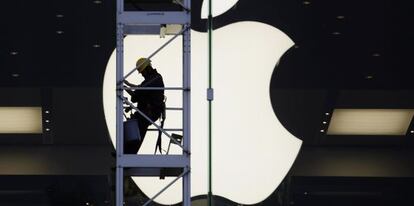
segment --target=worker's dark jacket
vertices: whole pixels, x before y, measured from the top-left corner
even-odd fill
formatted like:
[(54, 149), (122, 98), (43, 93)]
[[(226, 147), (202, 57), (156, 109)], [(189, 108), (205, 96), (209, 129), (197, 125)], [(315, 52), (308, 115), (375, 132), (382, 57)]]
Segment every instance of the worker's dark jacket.
[[(131, 96), (131, 102), (138, 102), (138, 109), (152, 119), (150, 120), (156, 121), (160, 116), (164, 106), (164, 90), (135, 90)], [(164, 87), (162, 76), (154, 69), (153, 69), (141, 84), (140, 87)], [(138, 112), (134, 113), (134, 118), (143, 118), (137, 113)]]

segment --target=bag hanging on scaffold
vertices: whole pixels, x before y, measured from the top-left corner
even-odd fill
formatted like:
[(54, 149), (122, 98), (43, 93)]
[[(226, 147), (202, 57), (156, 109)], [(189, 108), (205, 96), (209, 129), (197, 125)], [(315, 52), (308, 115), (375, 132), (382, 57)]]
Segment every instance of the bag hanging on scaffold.
[(124, 141), (134, 141), (141, 140), (138, 125), (138, 121), (135, 119), (128, 119), (128, 120), (124, 122)]

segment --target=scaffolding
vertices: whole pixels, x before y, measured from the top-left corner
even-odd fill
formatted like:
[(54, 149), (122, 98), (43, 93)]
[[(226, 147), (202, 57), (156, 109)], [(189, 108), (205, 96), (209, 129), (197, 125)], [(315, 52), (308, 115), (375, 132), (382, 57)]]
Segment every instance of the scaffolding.
[[(190, 146), (191, 139), (190, 134), (190, 92), (191, 78), (190, 55), (191, 45), (190, 41), (191, 23), (191, 0), (173, 0), (173, 2), (181, 7), (181, 11), (125, 11), (124, 4), (124, 0), (117, 0), (116, 53), (116, 114), (116, 197), (116, 206), (124, 206), (124, 176), (160, 176), (161, 174), (167, 176), (175, 176), (176, 178), (158, 193), (149, 199), (144, 205), (148, 205), (171, 185), (181, 178), (183, 179), (182, 184), (182, 205), (187, 206), (191, 205), (191, 184), (190, 157), (191, 153)], [(135, 69), (131, 71), (124, 76), (124, 37), (127, 35), (135, 35), (150, 34), (159, 35), (165, 26), (174, 24), (183, 26), (181, 31), (177, 33), (168, 41), (146, 59), (150, 59), (171, 42), (179, 36), (182, 36), (183, 42), (183, 78), (182, 87), (136, 87), (128, 88), (123, 85), (125, 79), (133, 73)], [(179, 141), (169, 133), (169, 129), (163, 129), (130, 102), (123, 96), (126, 89), (159, 90), (180, 90), (183, 92), (182, 103), (182, 108), (166, 108), (173, 110), (181, 110), (183, 114), (183, 126), (182, 130), (183, 138)], [(173, 142), (182, 148), (183, 154), (179, 155), (124, 154), (123, 111), (125, 103), (137, 112), (165, 135)], [(123, 169), (129, 168), (127, 172)]]

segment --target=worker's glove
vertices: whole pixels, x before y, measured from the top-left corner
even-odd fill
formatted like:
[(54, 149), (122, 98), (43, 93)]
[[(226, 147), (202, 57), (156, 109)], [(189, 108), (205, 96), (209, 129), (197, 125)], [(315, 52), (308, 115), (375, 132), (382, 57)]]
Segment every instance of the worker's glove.
[(132, 84), (126, 80), (124, 80), (124, 84), (131, 87), (136, 86)]

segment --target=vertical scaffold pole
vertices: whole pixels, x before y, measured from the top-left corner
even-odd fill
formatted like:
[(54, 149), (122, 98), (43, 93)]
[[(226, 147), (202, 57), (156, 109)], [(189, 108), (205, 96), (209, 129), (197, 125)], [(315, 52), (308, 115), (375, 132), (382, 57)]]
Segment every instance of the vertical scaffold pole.
[[(191, 146), (191, 93), (189, 88), (191, 87), (191, 15), (188, 15), (188, 21), (186, 26), (190, 28), (186, 30), (183, 34), (183, 87), (188, 89), (183, 89), (183, 126), (184, 124), (183, 133), (184, 138), (183, 141), (184, 150), (191, 151), (190, 144)], [(191, 205), (191, 171), (183, 177), (183, 205)], [(185, 0), (184, 5), (187, 8), (191, 8), (191, 0)], [(184, 170), (190, 170), (191, 161), (189, 161), (187, 168), (184, 168)], [(184, 153), (188, 158), (190, 160), (190, 155), (192, 154)]]
[[(116, 110), (116, 153), (117, 157), (116, 168), (116, 206), (122, 206), (124, 202), (124, 169), (122, 165), (118, 162), (119, 158), (123, 155), (123, 144), (124, 140), (123, 131), (123, 100), (119, 97), (123, 97), (123, 90), (118, 88), (120, 86), (123, 86), (118, 83), (123, 80), (123, 71), (124, 65), (123, 58), (124, 54), (123, 33), (123, 24), (119, 22), (119, 18), (117, 18), (117, 24), (116, 26), (117, 30), (116, 35), (116, 85), (117, 88), (116, 93)], [(123, 4), (123, 0), (117, 0), (117, 17), (122, 13), (124, 7)]]

